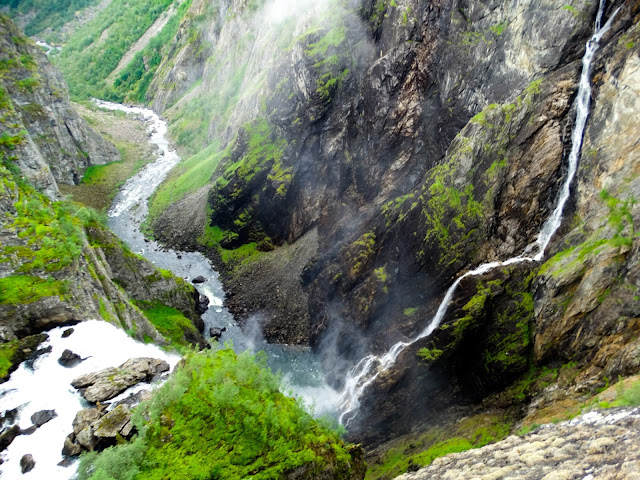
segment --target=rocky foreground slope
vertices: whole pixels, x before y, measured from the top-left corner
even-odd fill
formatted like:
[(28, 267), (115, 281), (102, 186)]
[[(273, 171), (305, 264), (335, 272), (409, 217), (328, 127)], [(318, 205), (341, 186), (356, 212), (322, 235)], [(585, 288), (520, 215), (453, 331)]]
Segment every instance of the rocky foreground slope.
[(604, 413), (592, 412), (563, 423), (546, 425), (523, 437), (511, 436), (500, 442), (478, 449), (437, 458), (429, 467), (399, 476), (396, 480), (426, 480), (430, 479), (453, 480), (468, 480), (472, 479), (491, 480), (505, 479), (520, 480), (572, 480), (576, 479), (603, 480), (635, 480), (640, 478), (640, 410), (636, 409), (618, 409)]

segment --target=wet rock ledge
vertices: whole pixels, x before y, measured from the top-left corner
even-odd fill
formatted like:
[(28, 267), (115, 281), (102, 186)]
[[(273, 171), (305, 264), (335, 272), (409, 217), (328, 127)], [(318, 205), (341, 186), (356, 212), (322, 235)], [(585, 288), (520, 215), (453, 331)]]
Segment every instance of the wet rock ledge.
[(630, 409), (617, 409), (604, 412), (591, 412), (567, 422), (545, 425), (523, 437), (511, 436), (500, 442), (477, 449), (449, 455), (436, 459), (430, 466), (413, 473), (406, 473), (395, 480), (424, 480), (428, 479), (457, 480), (467, 479), (554, 480), (571, 480), (575, 479), (596, 480), (629, 480), (640, 479), (640, 408)]

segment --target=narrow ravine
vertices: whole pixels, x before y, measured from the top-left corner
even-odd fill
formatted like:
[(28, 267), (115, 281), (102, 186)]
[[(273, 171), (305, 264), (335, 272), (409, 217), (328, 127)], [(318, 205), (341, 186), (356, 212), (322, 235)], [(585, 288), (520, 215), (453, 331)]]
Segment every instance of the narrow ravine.
[(109, 227), (135, 252), (140, 254), (161, 268), (168, 270), (188, 281), (202, 275), (207, 282), (196, 285), (197, 290), (210, 300), (210, 308), (202, 315), (205, 325), (205, 337), (211, 327), (227, 328), (220, 341), (231, 341), (236, 352), (248, 350), (255, 351), (263, 350), (268, 354), (269, 364), (273, 370), (282, 372), (285, 386), (309, 405), (313, 405), (316, 414), (337, 415), (339, 394), (326, 383), (324, 374), (311, 350), (307, 348), (268, 344), (264, 339), (256, 322), (242, 330), (236, 323), (231, 313), (223, 307), (224, 291), (219, 276), (206, 257), (197, 252), (188, 252), (166, 249), (156, 242), (146, 239), (140, 229), (148, 211), (147, 200), (161, 183), (172, 168), (179, 163), (180, 157), (171, 147), (167, 135), (167, 124), (149, 109), (125, 106), (107, 102), (95, 101), (100, 107), (137, 115), (146, 123), (150, 135), (149, 142), (158, 147), (159, 155), (157, 161), (148, 165), (123, 185), (109, 212)]
[(347, 426), (357, 416), (360, 405), (360, 399), (369, 385), (373, 383), (380, 374), (393, 366), (401, 352), (414, 343), (431, 335), (439, 326), (459, 285), (464, 278), (485, 274), (496, 268), (527, 262), (540, 262), (544, 257), (546, 249), (562, 222), (564, 209), (570, 195), (571, 186), (578, 168), (584, 132), (589, 114), (591, 95), (591, 64), (602, 37), (608, 32), (619, 9), (614, 12), (603, 27), (602, 22), (607, 0), (600, 0), (594, 31), (586, 46), (576, 104), (576, 118), (571, 138), (572, 146), (568, 161), (568, 170), (553, 212), (544, 224), (535, 242), (529, 245), (522, 254), (504, 261), (499, 261), (483, 264), (459, 277), (447, 291), (435, 315), (421, 332), (411, 340), (398, 342), (385, 354), (380, 356), (368, 355), (355, 365), (347, 374), (344, 388), (341, 394), (341, 409), (340, 422)]
[[(30, 435), (20, 435), (11, 443), (4, 456), (5, 461), (0, 467), (3, 478), (68, 480), (76, 473), (76, 462), (64, 467), (58, 464), (64, 459), (61, 452), (65, 437), (73, 430), (72, 423), (77, 412), (88, 405), (70, 384), (73, 379), (81, 375), (120, 365), (130, 358), (149, 357), (164, 359), (173, 367), (180, 359), (180, 355), (168, 353), (156, 346), (143, 344), (134, 340), (123, 331), (102, 320), (89, 319), (75, 327), (72, 335), (63, 338), (64, 327), (48, 331), (49, 340), (41, 345), (37, 358), (23, 363), (0, 388), (0, 412), (16, 410), (16, 422), (23, 430), (32, 426), (30, 415), (42, 410), (55, 410), (57, 416)], [(325, 383), (325, 376), (310, 349), (266, 344), (258, 327), (241, 330), (223, 304), (224, 292), (218, 274), (202, 254), (165, 249), (157, 243), (146, 239), (139, 229), (148, 211), (147, 200), (180, 159), (167, 138), (167, 125), (150, 109), (131, 107), (96, 100), (99, 107), (137, 116), (146, 126), (149, 133), (149, 142), (158, 148), (158, 159), (147, 166), (124, 184), (109, 211), (109, 227), (135, 252), (139, 253), (158, 266), (188, 280), (202, 275), (208, 281), (197, 285), (198, 290), (209, 299), (209, 309), (203, 315), (206, 337), (211, 326), (228, 328), (221, 341), (230, 341), (237, 352), (264, 350), (268, 356), (268, 363), (273, 370), (282, 372), (284, 389), (297, 396), (318, 415), (338, 415), (339, 393)], [(66, 348), (88, 360), (73, 368), (63, 368), (57, 360)], [(21, 473), (20, 460), (24, 454), (32, 454), (36, 462), (35, 468), (26, 474)], [(151, 386), (133, 386), (110, 403), (127, 396), (134, 390)]]

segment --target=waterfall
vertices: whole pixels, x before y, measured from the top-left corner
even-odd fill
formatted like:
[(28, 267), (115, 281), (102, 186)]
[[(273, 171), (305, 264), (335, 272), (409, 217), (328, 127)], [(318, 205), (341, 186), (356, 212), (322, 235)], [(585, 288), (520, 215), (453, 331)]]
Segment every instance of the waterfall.
[(535, 242), (528, 246), (522, 254), (504, 261), (499, 261), (483, 264), (459, 277), (447, 291), (435, 315), (424, 330), (408, 342), (401, 341), (392, 346), (390, 350), (382, 356), (370, 355), (365, 357), (348, 372), (345, 381), (345, 386), (341, 395), (341, 410), (340, 423), (347, 426), (357, 415), (360, 404), (360, 398), (366, 389), (379, 375), (393, 366), (402, 351), (417, 341), (430, 335), (439, 326), (447, 311), (450, 302), (458, 286), (464, 278), (484, 274), (496, 268), (526, 262), (540, 262), (553, 236), (561, 225), (564, 208), (570, 196), (570, 188), (577, 171), (584, 133), (589, 113), (591, 95), (590, 78), (591, 64), (601, 38), (610, 28), (619, 8), (615, 11), (605, 25), (601, 26), (607, 0), (600, 0), (595, 26), (594, 33), (587, 43), (584, 57), (577, 98), (576, 118), (572, 136), (572, 147), (568, 160), (568, 172), (558, 197), (554, 211), (544, 224)]

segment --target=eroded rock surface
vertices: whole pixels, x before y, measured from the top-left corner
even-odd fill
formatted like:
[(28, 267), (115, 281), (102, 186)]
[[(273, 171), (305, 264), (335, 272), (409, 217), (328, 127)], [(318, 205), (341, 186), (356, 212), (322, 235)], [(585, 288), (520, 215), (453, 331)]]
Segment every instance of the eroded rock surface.
[(583, 479), (616, 480), (640, 480), (640, 409), (624, 410), (601, 413), (593, 412), (563, 423), (546, 425), (523, 437), (511, 436), (500, 442), (480, 448), (435, 459), (431, 465), (416, 472), (398, 476), (396, 480), (416, 480), (439, 479), (444, 480), (499, 479), (507, 478), (515, 480), (566, 480)]
[(141, 382), (148, 382), (152, 380), (162, 373), (167, 372), (170, 367), (166, 361), (150, 358), (137, 358), (129, 360), (116, 369), (112, 367), (76, 378), (72, 382), (72, 386), (80, 390), (83, 397), (90, 402), (103, 402), (112, 398), (123, 392), (128, 388)]

